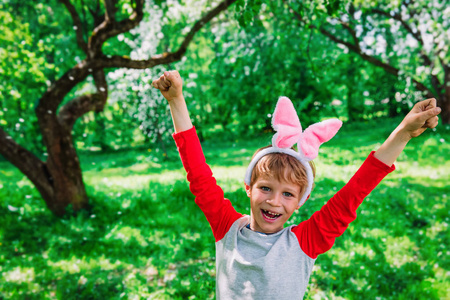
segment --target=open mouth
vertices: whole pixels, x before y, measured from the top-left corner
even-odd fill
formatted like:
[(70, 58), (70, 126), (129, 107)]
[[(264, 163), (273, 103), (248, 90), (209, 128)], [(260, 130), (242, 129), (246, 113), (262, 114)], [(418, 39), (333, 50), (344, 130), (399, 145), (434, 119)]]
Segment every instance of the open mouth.
[(261, 209), (262, 214), (265, 220), (270, 222), (274, 221), (280, 217), (282, 215), (280, 214), (274, 213), (267, 210)]

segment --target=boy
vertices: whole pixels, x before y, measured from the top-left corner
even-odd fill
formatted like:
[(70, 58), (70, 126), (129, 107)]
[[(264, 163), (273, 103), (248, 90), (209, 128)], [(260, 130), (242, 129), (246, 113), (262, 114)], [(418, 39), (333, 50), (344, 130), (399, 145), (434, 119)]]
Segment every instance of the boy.
[[(331, 248), (336, 237), (340, 236), (356, 217), (356, 210), (363, 200), (387, 174), (396, 168), (392, 165), (410, 139), (419, 135), (428, 128), (437, 127), (440, 108), (436, 108), (436, 99), (430, 99), (417, 103), (411, 111), (376, 152), (372, 152), (351, 180), (317, 212), (309, 219), (296, 226), (283, 227), (287, 220), (308, 198), (312, 188), (314, 172), (310, 162), (317, 155), (320, 144), (332, 138), (342, 124), (339, 120), (325, 121), (311, 126), (303, 132), (297, 116), (289, 99), (281, 97), (274, 112), (273, 126), (277, 132), (272, 141), (272, 147), (258, 150), (248, 168), (245, 180), (245, 188), (251, 204), (251, 216), (243, 215), (235, 211), (229, 200), (225, 199), (222, 189), (217, 185), (210, 169), (206, 163), (194, 128), (191, 122), (182, 92), (182, 81), (177, 71), (169, 71), (153, 82), (153, 86), (160, 90), (169, 103), (175, 129), (174, 138), (186, 171), (191, 191), (196, 197), (196, 203), (202, 210), (211, 226), (216, 242), (216, 299), (302, 299), (316, 258)], [(298, 143), (298, 150), (292, 149), (293, 143)]]

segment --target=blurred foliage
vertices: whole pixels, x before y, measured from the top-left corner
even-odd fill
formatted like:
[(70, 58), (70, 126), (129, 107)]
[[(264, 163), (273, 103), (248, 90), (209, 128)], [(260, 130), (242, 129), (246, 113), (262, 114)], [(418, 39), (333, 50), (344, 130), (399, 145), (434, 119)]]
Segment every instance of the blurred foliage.
[[(400, 1), (355, 1), (352, 8), (348, 1), (261, 1), (239, 0), (233, 9), (221, 15), (196, 35), (185, 57), (178, 63), (149, 70), (110, 70), (107, 78), (109, 86), (109, 104), (101, 114), (90, 113), (78, 120), (73, 131), (92, 205), (92, 210), (58, 220), (46, 208), (38, 193), (22, 174), (6, 162), (0, 162), (0, 252), (0, 298), (11, 299), (112, 299), (142, 297), (158, 299), (205, 299), (214, 297), (215, 276), (213, 239), (208, 225), (193, 202), (171, 139), (172, 123), (165, 101), (149, 84), (166, 69), (178, 69), (184, 80), (184, 91), (192, 118), (204, 142), (207, 160), (217, 172), (219, 182), (239, 212), (249, 212), (248, 202), (237, 174), (243, 174), (249, 158), (257, 147), (269, 143), (270, 115), (279, 96), (285, 95), (293, 100), (304, 126), (335, 115), (347, 123), (331, 145), (326, 145), (317, 164), (319, 173), (315, 191), (307, 206), (291, 220), (296, 223), (308, 217), (349, 179), (368, 152), (384, 140), (417, 98), (410, 77), (426, 82), (430, 74), (444, 75), (437, 62), (435, 69), (421, 65), (420, 51), (401, 27), (384, 18), (366, 16), (372, 6), (395, 12), (399, 10)], [(306, 298), (383, 299), (417, 299), (420, 294), (426, 299), (439, 299), (447, 296), (449, 263), (448, 209), (448, 154), (449, 127), (439, 126), (436, 130), (412, 141), (399, 158), (398, 170), (389, 176), (364, 203), (357, 219), (332, 250), (318, 259)], [(0, 124), (16, 141), (40, 155), (44, 151), (34, 111), (36, 101), (46, 88), (83, 57), (76, 44), (72, 20), (63, 5), (55, 0), (42, 2), (10, 0), (0, 2)], [(104, 50), (141, 59), (176, 49), (191, 26), (211, 4), (205, 0), (165, 1), (146, 1), (145, 17), (139, 27), (108, 41)], [(390, 75), (321, 35), (316, 29), (332, 18), (348, 18), (359, 28), (365, 49), (402, 69), (401, 77)], [(418, 14), (414, 21), (438, 42), (438, 48), (424, 48), (429, 54), (436, 52), (448, 63), (448, 43), (445, 39), (450, 10), (441, 6), (445, 1), (407, 1)], [(87, 6), (101, 14), (103, 8), (84, 1), (73, 1), (88, 31), (95, 25)], [(93, 82), (91, 77), (68, 95), (66, 100), (93, 90)], [(291, 12), (295, 8), (315, 29), (299, 24)], [(118, 19), (129, 12), (130, 1), (119, 1)], [(336, 26), (335, 33), (350, 38), (342, 28)]]
[[(80, 154), (84, 176), (91, 198), (92, 210), (56, 219), (48, 210), (31, 183), (18, 171), (5, 162), (0, 162), (0, 251), (0, 298), (5, 299), (214, 299), (215, 286), (214, 239), (210, 228), (202, 213), (194, 203), (175, 147), (170, 147), (168, 161), (163, 162), (163, 156), (148, 149), (136, 149), (97, 153), (87, 151)], [(358, 217), (343, 235), (337, 239), (334, 248), (317, 258), (305, 299), (445, 299), (448, 293), (448, 273), (450, 269), (448, 200), (450, 193), (448, 171), (450, 167), (446, 155), (450, 150), (450, 133), (443, 126), (434, 131), (427, 131), (420, 137), (411, 141), (396, 163), (396, 171), (388, 175), (367, 198), (358, 210)], [(321, 153), (316, 161), (317, 171), (316, 186), (310, 199), (291, 219), (288, 225), (298, 223), (308, 218), (348, 181), (372, 149), (376, 148), (401, 119), (383, 119), (345, 124), (334, 139), (321, 148)], [(270, 142), (271, 134), (256, 138), (248, 138), (232, 143), (216, 139), (203, 142), (206, 158), (226, 196), (240, 213), (249, 213), (249, 203), (241, 179), (252, 154), (258, 147)]]
[[(338, 117), (344, 121), (355, 121), (388, 116), (404, 115), (414, 101), (420, 98), (411, 85), (411, 76), (426, 82), (426, 75), (433, 71), (441, 77), (442, 71), (437, 63), (435, 70), (420, 66), (420, 48), (415, 47), (401, 26), (384, 18), (367, 15), (371, 8), (378, 7), (396, 13), (400, 4), (377, 1), (372, 3), (340, 1), (258, 1), (238, 0), (233, 9), (222, 14), (196, 35), (185, 57), (178, 63), (147, 70), (112, 70), (108, 73), (109, 103), (102, 114), (90, 113), (78, 120), (74, 128), (74, 140), (78, 149), (105, 150), (147, 145), (166, 154), (172, 131), (170, 116), (164, 101), (150, 86), (152, 80), (156, 78), (166, 69), (179, 69), (185, 83), (184, 89), (191, 114), (202, 140), (220, 133), (223, 138), (232, 140), (238, 137), (270, 130), (270, 115), (279, 95), (291, 97), (300, 113), (301, 122), (305, 125), (330, 117)], [(55, 0), (43, 3), (25, 2), (11, 0), (1, 5), (0, 48), (2, 88), (0, 94), (0, 125), (16, 140), (38, 154), (43, 153), (40, 135), (33, 109), (36, 101), (49, 85), (82, 57), (82, 52), (77, 46), (72, 21), (64, 6)], [(127, 55), (134, 59), (143, 59), (176, 49), (192, 25), (212, 4), (205, 0), (183, 1), (146, 1), (144, 18), (140, 26), (106, 42), (105, 51)], [(401, 68), (403, 73), (398, 77), (386, 73), (383, 69), (372, 65), (353, 53), (324, 37), (317, 28), (331, 25), (336, 18), (349, 19), (356, 28), (366, 51)], [(439, 50), (443, 60), (448, 60), (446, 46), (440, 42), (449, 23), (443, 19), (449, 10), (438, 11), (437, 19), (428, 18), (442, 2), (437, 1), (435, 6), (416, 1), (408, 7), (418, 12), (410, 22), (429, 25), (423, 34), (436, 36), (440, 49), (426, 48), (427, 54)], [(104, 6), (80, 2), (74, 3), (82, 19), (86, 33), (95, 25), (91, 14), (101, 15)], [(66, 101), (74, 97), (94, 90), (92, 77), (68, 94)], [(129, 1), (121, 1), (118, 6), (118, 19), (131, 9)], [(312, 28), (300, 24), (293, 14), (294, 10), (302, 15), (306, 23), (317, 27)], [(335, 34), (349, 39), (348, 33), (342, 28), (334, 26)]]

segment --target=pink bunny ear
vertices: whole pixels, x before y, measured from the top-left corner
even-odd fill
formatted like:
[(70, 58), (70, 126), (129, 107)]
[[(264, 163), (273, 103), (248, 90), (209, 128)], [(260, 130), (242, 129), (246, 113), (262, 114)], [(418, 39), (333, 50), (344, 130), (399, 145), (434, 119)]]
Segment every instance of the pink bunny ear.
[(320, 145), (323, 143), (328, 141), (335, 135), (342, 125), (341, 121), (337, 119), (330, 119), (312, 125), (307, 128), (304, 132), (301, 139), (299, 145), (305, 157), (311, 160), (317, 157)]
[(272, 140), (273, 145), (279, 148), (288, 148), (292, 147), (296, 143), (297, 143), (301, 135), (302, 129), (300, 122), (294, 107), (290, 99), (286, 97), (280, 97), (277, 103), (273, 116), (272, 121), (272, 125), (275, 131), (277, 131)]

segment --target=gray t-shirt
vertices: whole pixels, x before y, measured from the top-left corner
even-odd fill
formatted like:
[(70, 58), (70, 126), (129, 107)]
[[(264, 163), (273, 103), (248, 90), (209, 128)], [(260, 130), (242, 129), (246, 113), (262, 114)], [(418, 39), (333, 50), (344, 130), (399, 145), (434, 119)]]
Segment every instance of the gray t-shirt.
[(286, 228), (276, 233), (270, 235), (253, 231), (245, 226), (251, 221), (249, 216), (245, 216), (235, 221), (223, 239), (216, 243), (216, 270), (217, 274), (216, 289), (217, 299), (227, 300), (232, 299), (256, 299), (260, 300), (267, 299), (288, 300), (303, 299), (315, 260), (307, 256), (300, 247), (297, 237), (291, 230), (292, 226)]

